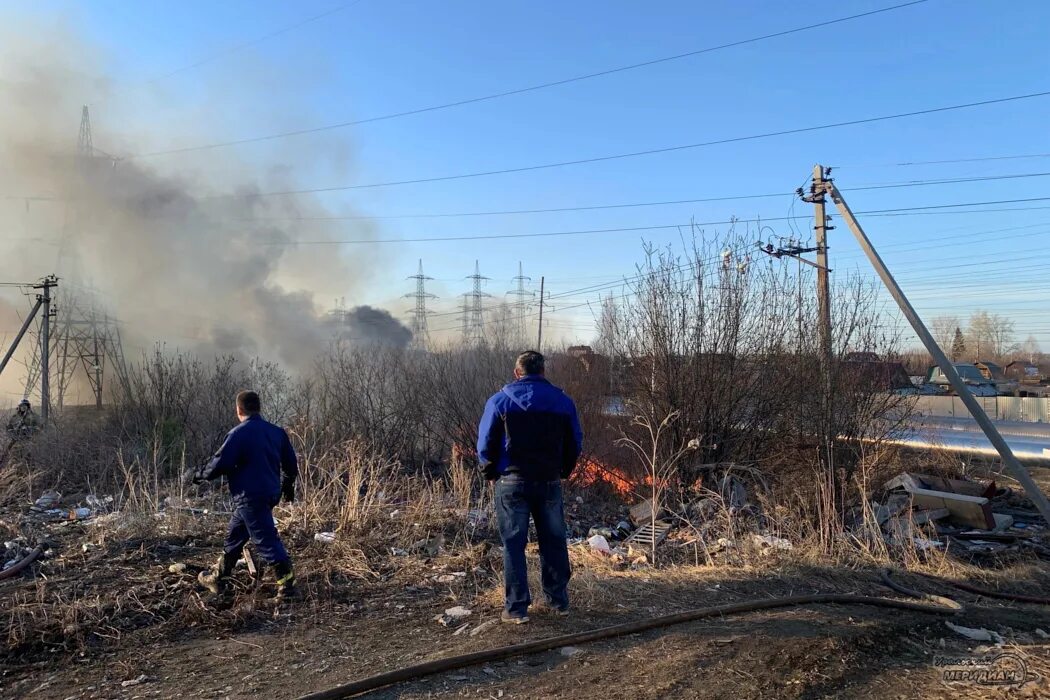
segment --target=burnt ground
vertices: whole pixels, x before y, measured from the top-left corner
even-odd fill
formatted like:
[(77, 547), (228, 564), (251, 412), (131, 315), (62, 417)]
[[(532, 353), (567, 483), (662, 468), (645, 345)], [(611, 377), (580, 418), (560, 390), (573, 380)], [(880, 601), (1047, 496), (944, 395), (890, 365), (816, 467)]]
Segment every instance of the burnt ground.
[[(757, 567), (679, 567), (657, 570), (617, 571), (583, 553), (575, 553), (574, 616), (564, 620), (537, 609), (531, 624), (519, 627), (491, 625), (474, 637), (468, 631), (498, 615), (499, 583), (491, 552), (445, 565), (436, 560), (414, 561), (398, 571), (350, 577), (316, 567), (324, 546), (311, 544), (300, 559), (305, 599), (276, 609), (265, 600), (266, 591), (240, 591), (230, 607), (219, 609), (206, 604), (188, 581), (209, 562), (212, 542), (176, 539), (163, 542), (123, 542), (76, 554), (63, 570), (59, 561), (45, 563), (37, 578), (0, 583), (0, 596), (8, 622), (8, 644), (0, 677), (0, 696), (44, 698), (291, 698), (383, 671), (438, 658), (703, 606), (811, 592), (842, 592), (899, 597), (877, 584), (876, 570), (800, 565), (784, 559)], [(1050, 641), (1036, 630), (1050, 631), (1050, 606), (1002, 603), (959, 592), (951, 594), (970, 608), (953, 622), (999, 632), (1003, 647), (968, 641), (946, 627), (942, 616), (857, 606), (802, 607), (709, 620), (581, 646), (570, 653), (556, 650), (444, 674), (362, 696), (370, 698), (596, 698), (739, 697), (743, 698), (1046, 697), (1050, 692)], [(934, 658), (995, 654), (1007, 650), (1023, 658), (1033, 679), (1018, 689), (945, 682)], [(98, 607), (67, 611), (62, 619), (23, 620), (22, 641), (14, 644), (14, 601), (31, 611), (33, 601), (73, 595), (79, 585), (81, 597)], [(459, 604), (472, 608), (471, 626), (458, 636), (432, 619), (447, 607)], [(1046, 590), (1050, 569), (1020, 561), (1002, 573), (1004, 583), (1018, 575)], [(478, 561), (482, 562), (452, 584), (433, 584), (434, 573)], [(919, 577), (904, 577), (909, 584), (932, 592), (949, 590)], [(175, 559), (190, 564), (186, 572), (173, 574), (166, 569)], [(96, 601), (87, 586), (108, 588)], [(1014, 580), (1012, 591), (1033, 590)], [(145, 675), (144, 683), (121, 685)]]

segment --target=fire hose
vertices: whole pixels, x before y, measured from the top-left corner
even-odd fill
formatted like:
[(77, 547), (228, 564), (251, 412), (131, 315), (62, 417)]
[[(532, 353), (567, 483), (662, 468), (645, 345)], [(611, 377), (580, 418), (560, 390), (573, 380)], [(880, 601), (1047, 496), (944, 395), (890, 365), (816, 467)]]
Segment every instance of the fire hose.
[(736, 614), (806, 605), (862, 605), (935, 614), (957, 614), (965, 608), (952, 599), (922, 593), (906, 587), (892, 580), (887, 572), (883, 572), (882, 582), (897, 592), (930, 602), (922, 603), (851, 594), (815, 594), (758, 600), (695, 609), (658, 617), (465, 654), (431, 661), (375, 675), (326, 690), (301, 696), (298, 700), (339, 700), (387, 686), (457, 669), (562, 647), (629, 635), (698, 620)]
[(0, 580), (2, 580), (13, 577), (22, 571), (40, 557), (50, 546), (46, 543), (41, 543), (15, 564), (8, 568), (0, 572)]

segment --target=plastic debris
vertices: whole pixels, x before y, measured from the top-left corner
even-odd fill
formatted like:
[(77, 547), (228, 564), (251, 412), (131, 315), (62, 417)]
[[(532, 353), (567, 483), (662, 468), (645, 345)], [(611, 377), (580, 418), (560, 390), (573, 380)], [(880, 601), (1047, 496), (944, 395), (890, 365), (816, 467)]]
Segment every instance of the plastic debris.
[(138, 677), (134, 679), (124, 681), (121, 683), (121, 687), (125, 688), (139, 685), (148, 682), (150, 679), (144, 673)]
[(945, 621), (946, 626), (953, 631), (962, 636), (974, 641), (991, 641), (999, 645), (1004, 643), (1002, 636), (995, 632), (984, 628), (972, 628), (956, 625), (950, 622)]
[(598, 551), (604, 554), (611, 554), (611, 548), (607, 539), (601, 535), (592, 535), (587, 541), (588, 544), (593, 550)]
[(187, 564), (180, 562), (179, 563), (175, 563), (169, 566), (168, 571), (173, 574), (179, 574), (184, 573), (187, 569)]
[(319, 532), (314, 535), (314, 540), (320, 542), (328, 544), (333, 543), (336, 539), (336, 534), (333, 532)]
[(34, 504), (36, 508), (47, 510), (53, 509), (61, 500), (62, 494), (53, 490), (48, 490), (43, 493), (36, 501)]
[(752, 541), (763, 549), (764, 553), (776, 550), (783, 551), (793, 550), (793, 545), (789, 540), (771, 535), (765, 535), (753, 534)]

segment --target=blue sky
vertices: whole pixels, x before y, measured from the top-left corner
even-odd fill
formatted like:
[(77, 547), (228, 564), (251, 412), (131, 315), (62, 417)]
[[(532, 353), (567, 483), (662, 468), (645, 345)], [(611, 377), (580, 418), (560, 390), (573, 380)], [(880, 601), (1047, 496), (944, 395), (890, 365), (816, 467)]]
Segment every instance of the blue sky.
[[(92, 104), (97, 145), (122, 153), (169, 149), (369, 117), (507, 90), (697, 49), (896, 4), (866, 0), (831, 4), (819, 15), (796, 4), (752, 1), (637, 3), (620, 2), (530, 3), (362, 1), (339, 12), (237, 51), (226, 50), (339, 6), (338, 1), (137, 3), (97, 0), (89, 4), (64, 2), (11, 3), (7, 9), (81, 32), (104, 52), (100, 71), (113, 81), (113, 93), (85, 83), (83, 101)], [(224, 149), (223, 153), (265, 173), (279, 163), (304, 187), (339, 186), (487, 171), (706, 141), (1048, 90), (1050, 4), (1036, 0), (1002, 3), (973, 0), (932, 0), (918, 5), (833, 26), (508, 98), (333, 131)], [(791, 191), (807, 178), (815, 161), (836, 166), (835, 177), (855, 211), (1047, 196), (1048, 177), (849, 193), (852, 186), (909, 180), (1050, 171), (1050, 158), (1038, 158), (902, 167), (888, 163), (1050, 153), (1050, 96), (934, 115), (606, 162), (454, 181), (347, 191), (323, 195), (334, 208), (376, 216), (584, 206)], [(869, 234), (926, 317), (983, 308), (1015, 317), (1020, 340), (1031, 332), (1050, 351), (1049, 284), (1039, 263), (1050, 243), (1050, 209), (865, 219)], [(666, 230), (510, 240), (344, 246), (343, 255), (369, 257), (367, 286), (348, 285), (347, 304), (372, 303), (403, 310), (419, 257), (433, 278), (437, 312), (452, 309), (477, 258), (495, 297), (510, 289), (520, 260), (534, 281), (544, 274), (554, 294), (628, 274), (641, 258), (641, 240), (673, 244), (679, 234)], [(373, 234), (384, 239), (624, 228), (788, 215), (792, 197), (545, 214), (375, 221)], [(586, 307), (553, 313), (556, 330), (583, 341), (592, 335)], [(832, 238), (833, 266), (839, 271), (864, 263), (843, 225)], [(162, 155), (149, 160), (156, 168), (190, 172), (213, 154)], [(307, 241), (319, 227), (358, 239), (360, 223), (302, 223), (300, 236)], [(568, 297), (562, 305), (585, 301), (594, 294)], [(215, 60), (166, 75), (217, 53)], [(447, 316), (432, 326), (455, 326)], [(786, 223), (771, 224), (787, 236)]]

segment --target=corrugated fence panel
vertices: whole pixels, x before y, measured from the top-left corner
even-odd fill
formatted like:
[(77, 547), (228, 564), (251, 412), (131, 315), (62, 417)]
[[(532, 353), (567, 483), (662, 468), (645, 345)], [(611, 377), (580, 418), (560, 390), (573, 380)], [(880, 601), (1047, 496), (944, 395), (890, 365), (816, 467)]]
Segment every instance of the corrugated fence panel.
[[(1040, 397), (1004, 397), (975, 397), (992, 420), (1036, 422), (1050, 423), (1050, 398)], [(969, 413), (962, 401), (956, 396), (920, 396), (915, 399), (915, 409), (922, 415), (946, 417), (969, 417)]]

